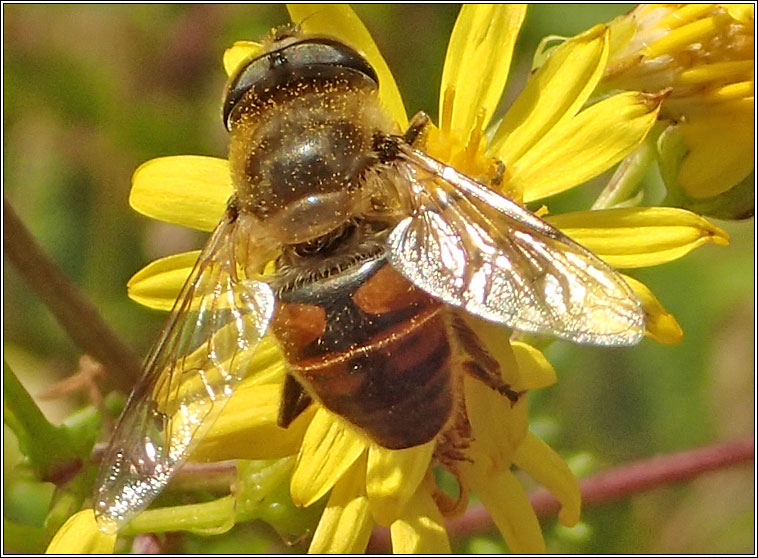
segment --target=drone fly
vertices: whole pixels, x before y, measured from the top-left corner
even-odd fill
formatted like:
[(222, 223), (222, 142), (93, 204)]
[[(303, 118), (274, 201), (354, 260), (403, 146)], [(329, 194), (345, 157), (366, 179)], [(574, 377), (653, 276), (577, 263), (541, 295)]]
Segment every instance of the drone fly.
[[(272, 37), (262, 52), (238, 69), (227, 85), (222, 117), (230, 138), (229, 161), (235, 189), (223, 217), (205, 245), (144, 368), (144, 374), (128, 402), (105, 455), (100, 474), (95, 509), (104, 530), (115, 530), (151, 502), (203, 437), (248, 370), (256, 346), (267, 333), (276, 337), (288, 366), (278, 423), (284, 427), (314, 401), (344, 418), (380, 446), (396, 450), (426, 443), (445, 431), (454, 413), (459, 375), (472, 374), (513, 401), (520, 395), (503, 383), (499, 368), (461, 316), (467, 314), (517, 330), (589, 344), (632, 345), (644, 336), (644, 316), (640, 303), (624, 280), (602, 260), (517, 203), (422, 151), (426, 118), (419, 114), (402, 136), (379, 102), (377, 73), (360, 53), (337, 39), (294, 31)], [(273, 260), (273, 270), (263, 270)]]

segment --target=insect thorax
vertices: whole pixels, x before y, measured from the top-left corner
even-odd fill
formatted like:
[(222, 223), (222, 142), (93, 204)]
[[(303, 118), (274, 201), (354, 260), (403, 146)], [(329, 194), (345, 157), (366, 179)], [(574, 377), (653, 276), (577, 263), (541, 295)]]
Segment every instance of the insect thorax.
[(233, 180), (242, 210), (251, 212), (261, 220), (268, 221), (280, 232), (283, 244), (294, 244), (307, 241), (327, 233), (350, 219), (358, 210), (362, 180), (377, 160), (373, 147), (373, 136), (377, 130), (387, 130), (390, 124), (378, 105), (374, 91), (345, 80), (301, 84), (294, 90), (285, 88), (262, 106), (254, 107), (240, 115), (231, 133), (230, 162)]

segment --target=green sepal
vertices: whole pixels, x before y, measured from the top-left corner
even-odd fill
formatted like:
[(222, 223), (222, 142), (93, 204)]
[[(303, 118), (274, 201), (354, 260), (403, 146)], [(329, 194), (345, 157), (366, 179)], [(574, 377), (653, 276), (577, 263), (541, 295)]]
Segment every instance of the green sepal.
[(269, 524), (286, 540), (292, 542), (312, 534), (325, 505), (324, 500), (306, 508), (297, 507), (293, 502), (290, 495), (290, 480), (295, 462), (294, 457), (274, 460), (238, 461), (237, 499), (237, 520), (259, 519)]

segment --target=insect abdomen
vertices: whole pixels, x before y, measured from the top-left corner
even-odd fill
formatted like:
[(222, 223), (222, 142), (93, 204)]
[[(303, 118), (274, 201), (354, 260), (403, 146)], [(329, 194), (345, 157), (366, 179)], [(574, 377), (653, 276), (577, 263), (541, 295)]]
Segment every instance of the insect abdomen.
[(393, 449), (415, 446), (432, 440), (448, 422), (453, 405), (450, 368), (451, 350), (441, 304), (400, 277), (381, 257), (329, 278), (283, 294), (274, 319), (273, 328), (282, 345), (292, 372), (325, 407), (356, 425), (381, 446)]

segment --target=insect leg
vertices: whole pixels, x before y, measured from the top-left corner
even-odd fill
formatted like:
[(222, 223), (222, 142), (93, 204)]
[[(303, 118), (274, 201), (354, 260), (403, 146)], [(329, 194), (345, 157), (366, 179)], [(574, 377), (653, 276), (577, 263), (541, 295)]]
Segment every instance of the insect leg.
[(403, 137), (406, 143), (412, 146), (416, 146), (417, 143), (422, 137), (427, 125), (430, 123), (430, 118), (424, 111), (418, 111), (411, 120), (408, 128)]
[(291, 374), (287, 374), (284, 383), (277, 421), (278, 425), (283, 428), (287, 428), (312, 402), (312, 398), (295, 378)]
[(514, 391), (511, 386), (503, 381), (500, 365), (491, 355), (474, 332), (460, 316), (454, 315), (451, 324), (451, 328), (461, 347), (469, 358), (462, 363), (463, 370), (492, 389), (508, 398), (512, 404), (516, 403), (525, 392)]

